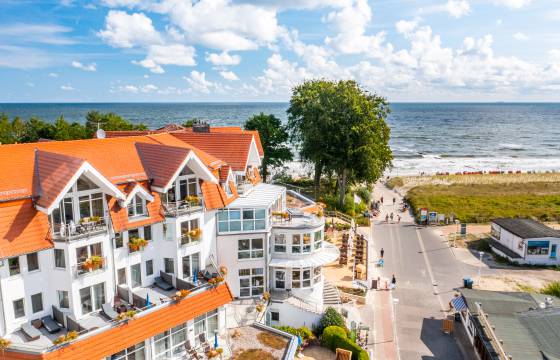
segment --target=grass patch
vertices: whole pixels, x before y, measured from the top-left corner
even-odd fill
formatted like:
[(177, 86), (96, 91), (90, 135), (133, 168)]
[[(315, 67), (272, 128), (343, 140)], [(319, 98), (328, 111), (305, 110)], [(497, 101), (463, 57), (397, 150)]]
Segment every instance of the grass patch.
[(250, 349), (246, 350), (242, 350), (237, 353), (233, 355), (232, 359), (237, 360), (275, 360), (274, 356), (269, 352), (259, 349)]
[(338, 290), (344, 293), (347, 293), (353, 295), (361, 296), (365, 296), (366, 294), (366, 293), (365, 289), (361, 288), (354, 288), (341, 286), (337, 286)]
[(390, 178), (386, 183), (386, 185), (389, 189), (393, 189), (396, 187), (400, 187), (404, 186), (405, 182), (403, 178), (401, 177), (392, 177), (394, 178)]
[(530, 217), (545, 221), (559, 220), (560, 208), (560, 182), (534, 182), (532, 183), (512, 183), (508, 184), (498, 183), (473, 184), (423, 185), (415, 187), (408, 192), (407, 197), (413, 210), (418, 213), (420, 208), (424, 208), (448, 215), (453, 214), (463, 222), (476, 223), (484, 223), (498, 217)]
[(560, 297), (560, 281), (554, 281), (552, 282), (551, 282), (541, 289), (541, 293), (544, 294), (553, 296), (558, 297)]
[(522, 283), (517, 282), (516, 285), (519, 291), (530, 293), (537, 293), (538, 291), (533, 287), (529, 285)]
[(280, 350), (284, 349), (287, 343), (287, 341), (281, 337), (273, 334), (263, 332), (259, 332), (261, 333), (257, 334), (257, 338), (262, 345), (278, 350)]

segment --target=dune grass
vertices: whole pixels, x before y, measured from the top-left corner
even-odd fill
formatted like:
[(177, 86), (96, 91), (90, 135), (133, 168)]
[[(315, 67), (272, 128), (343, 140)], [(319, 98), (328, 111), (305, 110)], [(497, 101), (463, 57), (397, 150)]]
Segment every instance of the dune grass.
[(452, 183), (448, 185), (423, 185), (417, 186), (408, 191), (407, 196), (413, 210), (417, 212), (420, 207), (448, 215), (453, 214), (463, 222), (476, 223), (483, 223), (499, 217), (531, 217), (543, 221), (558, 221), (560, 217), (560, 181), (547, 182), (543, 181), (526, 182), (520, 181), (510, 183), (500, 181), (480, 183)]

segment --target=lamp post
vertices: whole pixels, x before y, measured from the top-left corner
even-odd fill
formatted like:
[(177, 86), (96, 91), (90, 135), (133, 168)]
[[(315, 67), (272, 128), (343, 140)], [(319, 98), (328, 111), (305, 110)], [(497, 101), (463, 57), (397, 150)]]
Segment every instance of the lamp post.
[(478, 276), (478, 280), (477, 282), (480, 287), (481, 275), (482, 261), (484, 253), (483, 251), (479, 251), (479, 261)]
[(456, 247), (456, 239), (458, 238), (459, 234), (459, 229), (460, 221), (457, 219), (455, 219), (456, 229), (456, 231), (454, 239), (453, 247)]

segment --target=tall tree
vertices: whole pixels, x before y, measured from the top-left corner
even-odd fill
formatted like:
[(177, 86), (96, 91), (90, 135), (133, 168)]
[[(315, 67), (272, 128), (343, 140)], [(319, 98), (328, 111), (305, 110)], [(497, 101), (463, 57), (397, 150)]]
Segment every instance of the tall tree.
[(387, 101), (382, 97), (364, 90), (354, 81), (343, 81), (333, 82), (322, 80), (306, 81), (294, 89), (288, 110), (289, 120), (289, 129), (293, 139), (300, 145), (303, 157), (315, 164), (316, 177), (322, 175), (317, 173), (317, 168), (333, 172), (337, 175), (339, 206), (343, 207), (348, 184), (360, 182), (373, 183), (379, 179), (392, 160), (392, 154), (389, 144), (390, 130), (386, 123), (386, 118), (390, 110)]
[(88, 137), (92, 137), (95, 132), (100, 128), (107, 131), (128, 130), (147, 130), (147, 127), (143, 124), (134, 124), (118, 115), (113, 113), (101, 113), (97, 111), (89, 111), (86, 116), (86, 130)]
[(266, 114), (262, 113), (253, 116), (246, 121), (244, 126), (246, 130), (257, 130), (259, 134), (264, 153), (262, 164), (262, 180), (266, 182), (270, 168), (279, 166), (286, 161), (292, 160), (292, 154), (287, 145), (289, 136), (287, 131), (278, 118), (271, 114)]

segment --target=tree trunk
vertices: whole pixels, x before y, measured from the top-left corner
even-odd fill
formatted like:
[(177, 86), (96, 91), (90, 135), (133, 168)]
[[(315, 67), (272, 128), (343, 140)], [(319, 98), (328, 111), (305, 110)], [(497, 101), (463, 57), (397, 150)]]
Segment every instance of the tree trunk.
[(314, 190), (315, 200), (318, 200), (320, 195), (319, 193), (320, 191), (320, 186), (322, 170), (322, 163), (318, 162), (316, 164), (315, 162), (314, 173)]
[(346, 188), (347, 184), (347, 171), (348, 171), (345, 167), (341, 172), (339, 176), (339, 206), (341, 211), (344, 207), (345, 197)]

